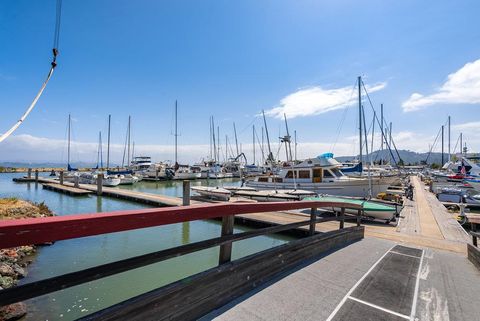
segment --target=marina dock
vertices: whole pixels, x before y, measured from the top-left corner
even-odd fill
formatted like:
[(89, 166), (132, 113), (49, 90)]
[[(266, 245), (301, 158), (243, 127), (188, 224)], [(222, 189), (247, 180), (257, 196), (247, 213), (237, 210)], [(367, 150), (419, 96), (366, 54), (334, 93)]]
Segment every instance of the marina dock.
[(43, 188), (45, 189), (67, 194), (74, 196), (82, 196), (87, 195), (92, 193), (92, 191), (87, 190), (70, 186), (58, 184), (59, 183), (42, 183)]

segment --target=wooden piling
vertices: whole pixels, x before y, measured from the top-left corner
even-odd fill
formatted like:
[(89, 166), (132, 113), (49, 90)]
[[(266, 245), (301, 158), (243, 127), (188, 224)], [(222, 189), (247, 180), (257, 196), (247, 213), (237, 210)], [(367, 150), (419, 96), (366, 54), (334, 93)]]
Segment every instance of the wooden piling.
[(341, 210), (341, 214), (339, 214), (343, 217), (340, 220), (339, 228), (342, 229), (344, 228), (344, 224), (345, 220), (344, 221), (345, 212), (345, 208), (342, 207)]
[(102, 196), (103, 188), (103, 178), (104, 174), (101, 173), (97, 175), (97, 194), (98, 196)]
[(191, 205), (190, 204), (190, 181), (188, 180), (184, 180), (183, 183), (183, 192), (182, 197), (183, 201), (182, 205), (185, 206)]
[(60, 172), (59, 180), (61, 186), (62, 185), (64, 184), (64, 171), (63, 170), (61, 171)]
[[(220, 246), (219, 263), (219, 265), (230, 262), (231, 260), (232, 246), (232, 242), (227, 243)], [(222, 219), (222, 227), (221, 236), (231, 235), (233, 234), (234, 222), (234, 215), (229, 215), (227, 216), (223, 216)]]
[(74, 176), (74, 186), (75, 188), (79, 188), (79, 178), (78, 176)]
[(32, 169), (30, 168), (28, 168), (28, 172), (27, 177), (30, 178), (31, 178), (32, 174)]
[(357, 213), (357, 226), (360, 226), (361, 224), (361, 220), (362, 210), (359, 209)]
[(35, 172), (35, 183), (38, 183), (39, 173), (38, 169), (36, 169)]

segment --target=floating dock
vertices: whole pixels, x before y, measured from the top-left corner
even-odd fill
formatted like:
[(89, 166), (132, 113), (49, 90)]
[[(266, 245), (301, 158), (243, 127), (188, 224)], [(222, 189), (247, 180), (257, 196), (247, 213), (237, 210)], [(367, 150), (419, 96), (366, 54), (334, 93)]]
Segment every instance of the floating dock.
[(42, 183), (43, 188), (45, 189), (54, 191), (66, 194), (73, 196), (83, 196), (88, 195), (92, 193), (92, 191), (87, 190), (70, 186), (58, 184), (59, 183)]

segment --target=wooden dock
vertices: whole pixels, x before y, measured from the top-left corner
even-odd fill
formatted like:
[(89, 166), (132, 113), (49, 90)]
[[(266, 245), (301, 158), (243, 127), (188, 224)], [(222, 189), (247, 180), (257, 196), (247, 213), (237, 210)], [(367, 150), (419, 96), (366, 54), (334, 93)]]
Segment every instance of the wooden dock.
[(49, 190), (66, 194), (73, 196), (84, 196), (92, 193), (92, 191), (87, 190), (70, 186), (58, 184), (59, 183), (42, 183), (43, 188)]

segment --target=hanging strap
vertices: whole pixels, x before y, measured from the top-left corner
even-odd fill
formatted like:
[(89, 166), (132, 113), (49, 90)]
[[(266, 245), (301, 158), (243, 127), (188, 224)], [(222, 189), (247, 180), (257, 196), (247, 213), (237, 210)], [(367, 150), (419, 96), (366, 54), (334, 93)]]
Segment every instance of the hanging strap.
[(37, 103), (46, 87), (49, 81), (53, 74), (54, 69), (57, 65), (56, 60), (59, 52), (58, 49), (60, 29), (61, 11), (62, 0), (57, 0), (56, 13), (56, 21), (55, 28), (53, 52), (53, 56), (50, 69), (46, 79), (42, 85), (39, 91), (30, 105), (26, 111), (18, 121), (6, 132), (0, 135), (0, 143), (11, 135), (23, 122), (33, 109)]

